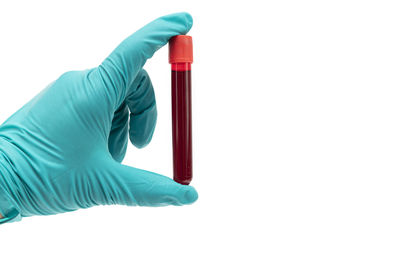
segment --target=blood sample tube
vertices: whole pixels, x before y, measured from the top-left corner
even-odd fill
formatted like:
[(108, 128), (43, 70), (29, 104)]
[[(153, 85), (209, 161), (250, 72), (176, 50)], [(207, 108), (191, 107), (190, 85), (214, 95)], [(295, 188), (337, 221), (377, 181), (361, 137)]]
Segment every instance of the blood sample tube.
[(191, 97), (191, 64), (193, 60), (192, 37), (185, 35), (178, 35), (171, 38), (169, 42), (169, 62), (171, 66), (172, 119), (173, 166), (174, 173), (173, 177), (176, 182), (187, 185), (191, 182), (192, 178), (192, 130)]

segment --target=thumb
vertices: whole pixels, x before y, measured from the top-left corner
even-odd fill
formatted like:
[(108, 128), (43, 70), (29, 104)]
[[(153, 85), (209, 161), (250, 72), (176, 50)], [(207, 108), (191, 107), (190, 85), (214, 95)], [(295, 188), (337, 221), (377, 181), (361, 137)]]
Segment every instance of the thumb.
[(117, 204), (133, 206), (135, 205), (144, 206), (150, 206), (157, 207), (161, 206), (174, 205), (178, 206), (182, 205), (191, 204), (197, 200), (198, 196), (197, 192), (192, 186), (182, 185), (167, 177), (151, 172), (127, 166), (114, 161), (112, 161), (106, 169), (103, 175), (105, 180), (102, 184), (105, 186), (102, 189), (106, 198), (105, 204)]

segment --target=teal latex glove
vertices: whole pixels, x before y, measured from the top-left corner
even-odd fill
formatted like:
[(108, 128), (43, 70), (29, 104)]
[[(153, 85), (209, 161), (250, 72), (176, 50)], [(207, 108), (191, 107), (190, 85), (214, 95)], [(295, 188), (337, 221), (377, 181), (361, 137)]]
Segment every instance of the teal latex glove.
[(197, 192), (193, 187), (181, 185), (166, 177), (161, 175), (127, 166), (121, 164), (127, 148), (128, 137), (135, 146), (141, 148), (150, 142), (155, 127), (157, 114), (154, 92), (149, 76), (142, 68), (146, 61), (173, 36), (187, 33), (192, 25), (192, 17), (186, 13), (178, 13), (162, 17), (150, 23), (123, 41), (98, 67), (82, 71), (74, 71), (63, 74), (1, 125), (0, 130), (0, 212), (4, 217), (0, 222), (15, 221), (27, 216), (55, 214), (98, 205), (108, 205), (112, 204), (150, 206), (180, 205), (193, 203), (197, 198)]

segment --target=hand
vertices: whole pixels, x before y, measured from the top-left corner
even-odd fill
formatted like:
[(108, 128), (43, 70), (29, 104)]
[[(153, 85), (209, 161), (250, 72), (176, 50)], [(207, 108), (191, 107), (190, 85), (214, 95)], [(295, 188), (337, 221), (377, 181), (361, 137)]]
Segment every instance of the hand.
[(155, 127), (157, 114), (153, 88), (149, 76), (142, 68), (146, 61), (173, 36), (187, 33), (192, 25), (192, 17), (186, 13), (178, 13), (162, 17), (150, 23), (123, 41), (98, 67), (82, 71), (72, 71), (64, 74), (46, 88), (1, 125), (0, 130), (0, 212), (4, 217), (0, 222), (17, 220), (25, 216), (54, 214), (99, 205), (108, 205), (112, 204), (150, 206), (180, 205), (193, 203), (197, 198), (197, 193), (193, 187), (181, 185), (162, 175), (126, 166), (121, 164), (127, 148), (128, 137), (136, 147), (142, 148), (150, 142)]

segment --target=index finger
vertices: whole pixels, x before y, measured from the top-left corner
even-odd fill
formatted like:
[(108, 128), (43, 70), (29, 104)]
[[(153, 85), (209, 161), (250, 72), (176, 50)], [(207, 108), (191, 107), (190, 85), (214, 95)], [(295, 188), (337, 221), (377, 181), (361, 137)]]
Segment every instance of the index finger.
[(123, 100), (127, 94), (127, 89), (146, 62), (146, 60), (152, 57), (154, 53), (168, 42), (170, 38), (176, 35), (186, 34), (190, 29), (193, 23), (191, 15), (185, 12), (181, 13), (175, 13), (161, 17), (149, 23), (124, 40), (102, 63), (99, 68), (106, 83), (108, 88), (112, 89), (118, 103)]

